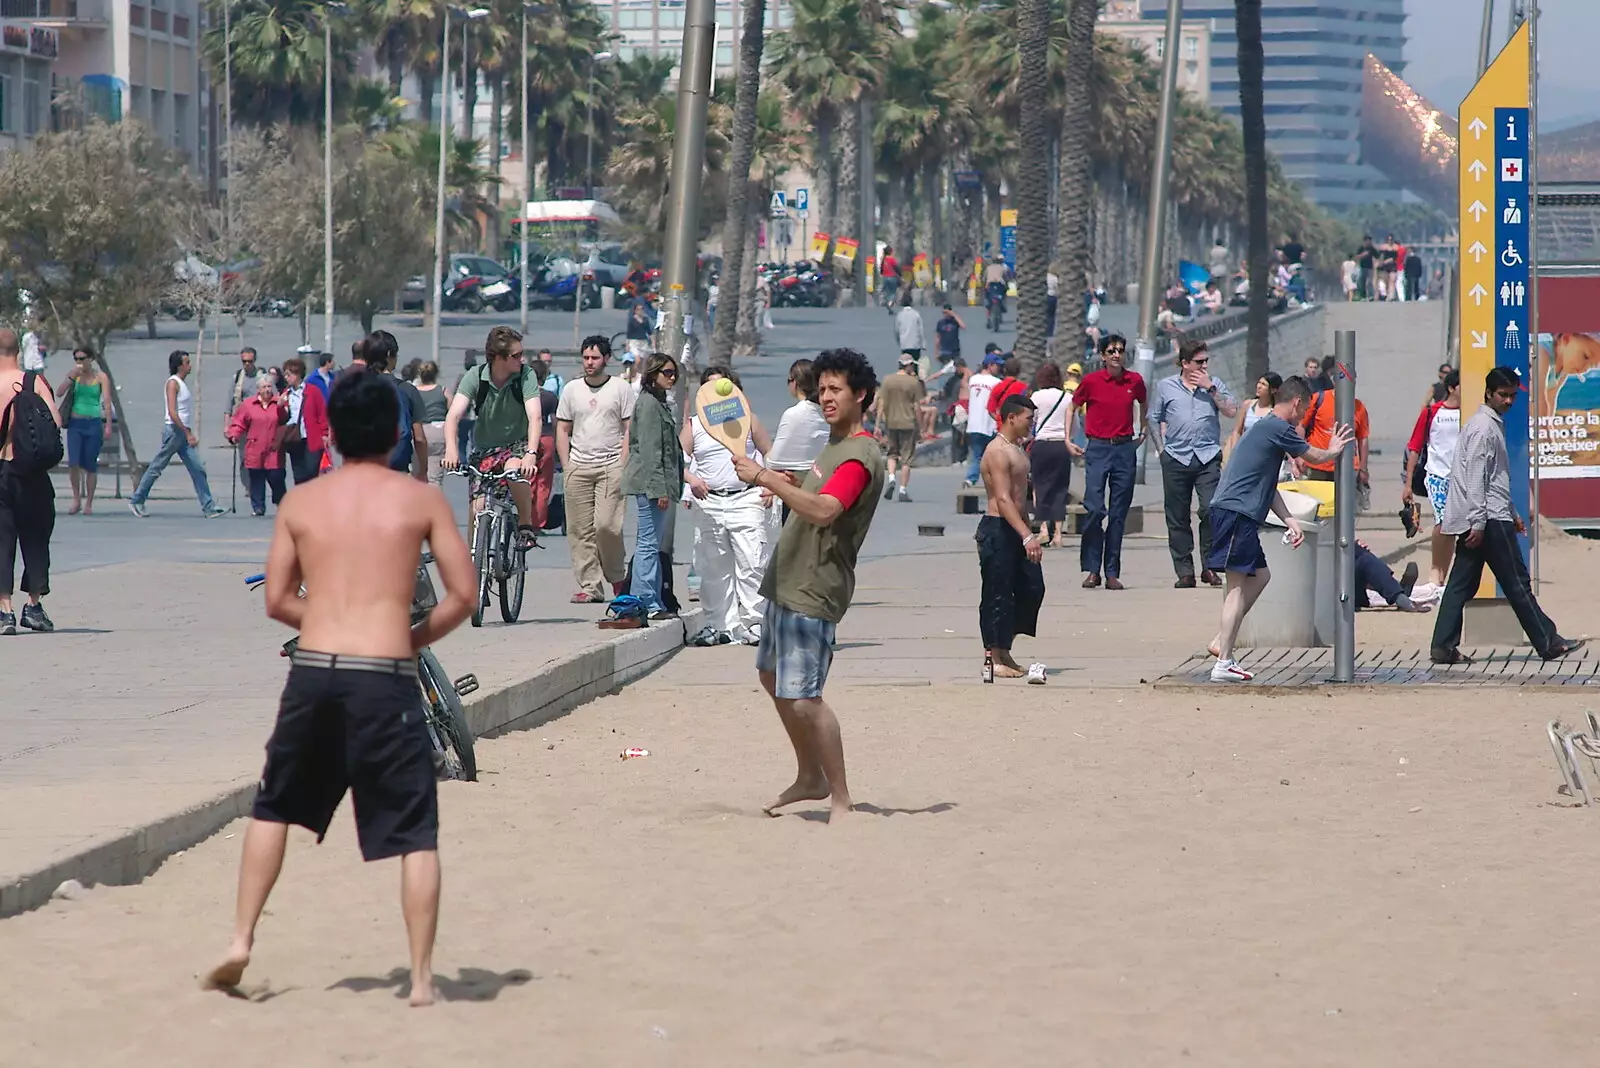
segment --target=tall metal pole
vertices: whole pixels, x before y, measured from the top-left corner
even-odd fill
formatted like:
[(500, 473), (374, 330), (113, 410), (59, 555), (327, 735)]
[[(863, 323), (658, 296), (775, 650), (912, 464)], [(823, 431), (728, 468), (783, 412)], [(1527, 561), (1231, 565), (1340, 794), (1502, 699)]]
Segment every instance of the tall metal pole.
[[(1169, 183), (1169, 161), (1176, 100), (1183, 0), (1168, 0), (1162, 87), (1146, 229), (1134, 369), (1145, 380), (1147, 389), (1153, 389), (1155, 322), (1166, 225), (1166, 205)], [(1148, 442), (1142, 440), (1138, 450), (1137, 479), (1141, 485), (1146, 481)]]
[(688, 363), (688, 336), (692, 329), (694, 304), (697, 288), (696, 255), (709, 97), (711, 86), (715, 13), (714, 0), (688, 0), (677, 102), (667, 220), (667, 253), (664, 265), (663, 333), (665, 338), (664, 351)]
[(225, 71), (224, 174), (226, 189), (225, 198), (225, 237), (228, 258), (232, 258), (234, 254), (233, 237), (233, 212), (231, 180), (232, 149), (231, 138), (232, 99), (231, 94), (231, 0), (224, 0), (223, 6), (225, 37), (225, 48), (224, 67)]
[[(1335, 513), (1338, 604), (1334, 633), (1334, 682), (1354, 682), (1356, 584), (1355, 579), (1355, 518), (1357, 507), (1355, 448), (1353, 443), (1341, 452), (1336, 462)], [(1341, 426), (1352, 426), (1355, 418), (1355, 384), (1356, 338), (1355, 331), (1336, 331), (1335, 352), (1338, 368), (1335, 384), (1335, 423)]]
[(520, 330), (525, 336), (528, 330), (528, 205), (531, 201), (532, 167), (530, 140), (529, 105), (529, 5), (524, 4), (521, 32), (522, 80), (521, 107), (521, 139), (524, 168), (522, 191), (521, 223), (519, 227), (520, 257)]
[[(858, 200), (856, 211), (858, 249), (854, 275), (857, 305), (865, 307), (868, 301), (866, 260), (876, 256), (875, 225), (875, 182), (873, 122), (873, 97), (865, 91), (857, 104), (859, 110), (858, 135)], [(881, 264), (878, 264), (878, 293), (882, 292)]]
[(1532, 424), (1529, 436), (1533, 456), (1530, 481), (1530, 506), (1526, 524), (1528, 529), (1530, 576), (1536, 593), (1540, 583), (1540, 535), (1542, 527), (1540, 511), (1541, 467), (1538, 398), (1547, 385), (1539, 336), (1538, 194), (1538, 24), (1539, 10), (1537, 0), (1530, 0), (1528, 13), (1530, 65), (1529, 114), (1526, 133), (1528, 144), (1526, 171), (1529, 180), (1528, 211), (1528, 325), (1526, 336), (1529, 343), (1531, 388), (1529, 392)]
[(1477, 72), (1479, 79), (1485, 73), (1492, 57), (1492, 25), (1495, 6), (1495, 0), (1484, 0), (1484, 9), (1480, 31)]
[(333, 118), (332, 68), (333, 64), (331, 29), (333, 6), (329, 6), (323, 13), (324, 31), (324, 272), (324, 352), (332, 352), (334, 323), (332, 146), (334, 137)]
[(440, 77), (441, 109), (439, 128), (440, 139), (437, 178), (432, 286), (433, 315), (431, 325), (431, 346), (432, 360), (436, 363), (440, 362), (444, 243), (446, 156), (451, 132), (449, 115), (450, 105), (448, 52), (450, 39), (450, 6), (445, 4), (441, 44), (441, 73)]

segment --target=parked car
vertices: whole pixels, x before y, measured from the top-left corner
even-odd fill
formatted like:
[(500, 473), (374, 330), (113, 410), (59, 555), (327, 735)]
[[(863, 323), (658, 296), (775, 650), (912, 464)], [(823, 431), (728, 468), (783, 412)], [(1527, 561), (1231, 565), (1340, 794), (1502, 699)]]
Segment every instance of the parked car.
[[(490, 257), (463, 253), (451, 254), (444, 280), (444, 310), (480, 311), (483, 305), (492, 305), (501, 311), (516, 307), (516, 278), (508, 269)], [(429, 285), (428, 275), (414, 275), (402, 288), (400, 298), (401, 310), (423, 310)], [(478, 279), (475, 284), (462, 286), (462, 282), (470, 278)], [(482, 298), (481, 304), (475, 299), (467, 299), (468, 292)]]

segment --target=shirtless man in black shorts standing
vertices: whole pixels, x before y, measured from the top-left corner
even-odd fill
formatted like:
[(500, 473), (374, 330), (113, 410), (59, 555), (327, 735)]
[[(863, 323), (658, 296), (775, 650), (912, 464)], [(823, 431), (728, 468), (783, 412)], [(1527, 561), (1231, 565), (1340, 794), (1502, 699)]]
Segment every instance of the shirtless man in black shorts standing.
[[(431, 957), (437, 922), (440, 879), (435, 771), (421, 713), (415, 654), (459, 625), (468, 615), (475, 590), (470, 556), (445, 498), (437, 488), (388, 469), (387, 458), (396, 441), (399, 412), (395, 390), (374, 371), (353, 368), (334, 383), (328, 406), (332, 437), (345, 463), (328, 475), (296, 488), (281, 504), (267, 562), (266, 609), (270, 617), (298, 631), (299, 637), (243, 847), (233, 939), (225, 958), (202, 981), (210, 989), (236, 988), (249, 962), (256, 924), (282, 866), (289, 824), (304, 826), (322, 838), (347, 788), (353, 794), (359, 843), (365, 860), (402, 857), (402, 902), (412, 965), (411, 1005), (428, 1005), (434, 1000)], [(409, 618), (418, 562), (425, 541), (435, 556), (446, 593), (426, 620), (412, 629)]]

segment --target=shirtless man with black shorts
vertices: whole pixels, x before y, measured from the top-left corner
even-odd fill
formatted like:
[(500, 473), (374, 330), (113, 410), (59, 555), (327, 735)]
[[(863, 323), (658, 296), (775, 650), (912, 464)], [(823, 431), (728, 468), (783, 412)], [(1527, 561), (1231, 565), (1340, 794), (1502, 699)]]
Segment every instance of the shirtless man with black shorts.
[[(431, 957), (437, 923), (440, 876), (435, 771), (422, 713), (415, 663), (416, 651), (437, 641), (467, 618), (475, 590), (472, 562), (446, 500), (438, 488), (388, 469), (387, 458), (396, 441), (399, 408), (395, 390), (375, 371), (354, 368), (335, 381), (327, 409), (333, 440), (345, 464), (284, 497), (267, 559), (267, 615), (300, 633), (243, 846), (233, 938), (226, 957), (202, 979), (208, 989), (236, 988), (249, 962), (257, 922), (282, 866), (289, 824), (307, 827), (321, 839), (347, 789), (352, 793), (360, 848), (366, 861), (401, 856), (402, 900), (412, 967), (411, 1005), (433, 1003)], [(425, 542), (434, 555), (446, 593), (425, 621), (412, 628), (410, 614), (418, 563)]]
[(1018, 678), (1027, 674), (1029, 683), (1045, 682), (1044, 666), (1035, 664), (1025, 671), (1010, 652), (1017, 633), (1035, 635), (1044, 592), (1041, 537), (1030, 529), (1026, 514), (1030, 461), (1020, 442), (1030, 433), (1036, 405), (1027, 397), (1017, 394), (1005, 398), (1000, 408), (997, 436), (983, 455), (980, 470), (988, 502), (985, 516), (980, 519), (976, 535), (981, 575), (979, 614), (980, 633), (987, 656), (992, 657), (995, 677)]

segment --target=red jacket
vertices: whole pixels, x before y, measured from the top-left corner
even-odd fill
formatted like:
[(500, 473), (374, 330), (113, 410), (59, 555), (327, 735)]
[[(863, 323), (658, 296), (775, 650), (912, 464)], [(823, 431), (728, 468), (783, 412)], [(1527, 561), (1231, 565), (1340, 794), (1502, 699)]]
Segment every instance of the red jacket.
[(288, 419), (287, 405), (274, 400), (263, 405), (257, 396), (237, 406), (228, 430), (229, 441), (243, 440), (245, 467), (250, 469), (276, 470), (282, 468), (282, 456), (278, 443), (278, 431)]
[(1015, 395), (1026, 395), (1028, 391), (1025, 382), (1012, 376), (1004, 379), (990, 391), (987, 401), (987, 407), (990, 414), (998, 423), (1000, 407), (1008, 397)]
[(329, 427), (327, 412), (327, 403), (320, 390), (308, 384), (302, 388), (303, 396), (301, 410), (301, 414), (304, 431), (303, 435), (309, 449), (313, 451), (324, 450), (328, 445)]

